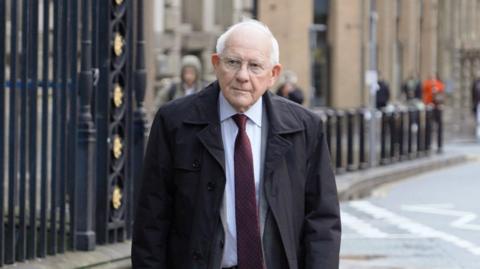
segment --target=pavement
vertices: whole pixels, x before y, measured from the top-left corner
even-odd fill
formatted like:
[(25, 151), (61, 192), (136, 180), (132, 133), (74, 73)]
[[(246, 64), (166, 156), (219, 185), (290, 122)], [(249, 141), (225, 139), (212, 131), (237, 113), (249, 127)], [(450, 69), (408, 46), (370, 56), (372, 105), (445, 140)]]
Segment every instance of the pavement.
[[(465, 141), (458, 143), (446, 145), (441, 154), (434, 153), (421, 157), (353, 172), (349, 172), (342, 174), (336, 176), (339, 199), (343, 201), (369, 196), (372, 190), (381, 185), (389, 183), (403, 179), (439, 168), (464, 163), (474, 159), (480, 152), (480, 143), (474, 143), (474, 141)], [(128, 242), (111, 245), (97, 247), (95, 251), (85, 252), (78, 251), (52, 257), (45, 259), (39, 259), (27, 262), (2, 267), (8, 269), (53, 269), (85, 268), (106, 269), (124, 269), (131, 268), (130, 257), (131, 241), (126, 241)]]
[(471, 148), (478, 148), (480, 151), (480, 144), (476, 144), (472, 142), (463, 142), (448, 145), (443, 149), (442, 153), (431, 152), (430, 154), (385, 165), (381, 165), (371, 168), (341, 174), (336, 176), (338, 193), (340, 201), (358, 199), (369, 195), (370, 191), (383, 184), (391, 183), (402, 179), (439, 168), (463, 163), (472, 159), (476, 155), (467, 153)]
[(459, 153), (467, 157), (467, 161), (455, 166), (433, 168), (427, 173), (419, 173), (406, 179), (390, 184), (384, 184), (375, 188), (371, 195), (359, 200), (342, 201), (341, 205), (342, 221), (342, 244), (340, 269), (349, 269), (424, 268), (447, 269), (478, 269), (480, 253), (480, 227), (477, 223), (480, 210), (478, 199), (480, 165), (480, 144), (465, 143), (448, 147), (448, 154)]

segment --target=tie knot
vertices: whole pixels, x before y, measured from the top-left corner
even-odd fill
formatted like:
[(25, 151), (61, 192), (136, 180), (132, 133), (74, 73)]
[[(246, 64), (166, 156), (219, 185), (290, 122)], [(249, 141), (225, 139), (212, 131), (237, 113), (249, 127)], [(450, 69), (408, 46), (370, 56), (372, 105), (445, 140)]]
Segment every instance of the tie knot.
[(247, 118), (247, 116), (243, 114), (236, 114), (232, 116), (232, 117), (235, 122), (237, 126), (240, 130), (245, 130)]

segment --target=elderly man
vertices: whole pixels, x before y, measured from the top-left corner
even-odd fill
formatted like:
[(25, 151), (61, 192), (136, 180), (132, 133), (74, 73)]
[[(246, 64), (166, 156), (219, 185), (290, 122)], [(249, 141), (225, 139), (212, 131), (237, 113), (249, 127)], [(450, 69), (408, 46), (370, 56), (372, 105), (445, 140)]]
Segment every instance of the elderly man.
[(144, 161), (143, 181), (135, 223), (132, 248), (133, 268), (204, 269), (236, 268), (241, 269), (304, 269), (329, 269), (338, 268), (340, 240), (340, 218), (335, 181), (319, 117), (299, 105), (268, 92), (280, 74), (278, 43), (267, 27), (258, 21), (249, 20), (234, 25), (219, 37), (215, 53), (211, 59), (218, 80), (198, 93), (172, 101), (159, 109), (152, 127)]

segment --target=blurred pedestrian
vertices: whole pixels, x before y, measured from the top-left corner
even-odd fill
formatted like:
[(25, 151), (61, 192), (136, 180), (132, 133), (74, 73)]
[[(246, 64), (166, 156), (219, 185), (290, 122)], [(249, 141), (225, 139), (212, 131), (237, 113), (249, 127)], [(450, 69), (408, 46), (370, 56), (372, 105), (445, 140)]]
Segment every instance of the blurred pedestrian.
[(297, 75), (292, 71), (288, 70), (286, 71), (285, 71), (280, 79), (282, 82), (277, 89), (277, 95), (284, 97), (290, 100), (299, 104), (303, 104), (304, 98), (303, 92), (297, 85)]
[(157, 93), (156, 99), (155, 103), (157, 108), (161, 106), (167, 102), (177, 98), (189, 95), (196, 92), (200, 90), (205, 86), (201, 78), (201, 64), (199, 59), (194, 55), (186, 55), (182, 57), (181, 64), (181, 68), (179, 81), (170, 83), (171, 84), (167, 85)]
[(376, 94), (376, 108), (379, 109), (383, 108), (388, 104), (390, 97), (390, 91), (389, 84), (383, 79), (379, 79), (377, 83), (378, 83), (378, 86)]
[(415, 99), (421, 100), (422, 98), (421, 84), (419, 80), (412, 74), (406, 80), (402, 85), (402, 93), (405, 97), (405, 101), (410, 102), (414, 100)]
[(445, 96), (444, 95), (444, 89), (445, 87), (443, 83), (437, 76), (436, 74), (432, 74), (430, 77), (423, 82), (422, 90), (423, 100), (424, 104), (427, 105), (431, 104), (435, 106), (439, 105), (444, 103)]

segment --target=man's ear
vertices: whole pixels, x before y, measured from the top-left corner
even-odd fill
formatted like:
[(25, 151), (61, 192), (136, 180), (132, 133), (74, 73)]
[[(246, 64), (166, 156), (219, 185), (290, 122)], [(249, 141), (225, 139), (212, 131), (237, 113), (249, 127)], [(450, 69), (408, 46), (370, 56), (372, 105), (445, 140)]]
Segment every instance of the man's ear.
[(275, 64), (272, 69), (271, 72), (271, 76), (270, 87), (272, 87), (278, 79), (280, 75), (282, 69), (282, 65), (280, 64)]
[(215, 54), (212, 54), (211, 59), (212, 67), (213, 65), (215, 72), (216, 70), (217, 69), (220, 62), (220, 57), (217, 53), (213, 53)]

